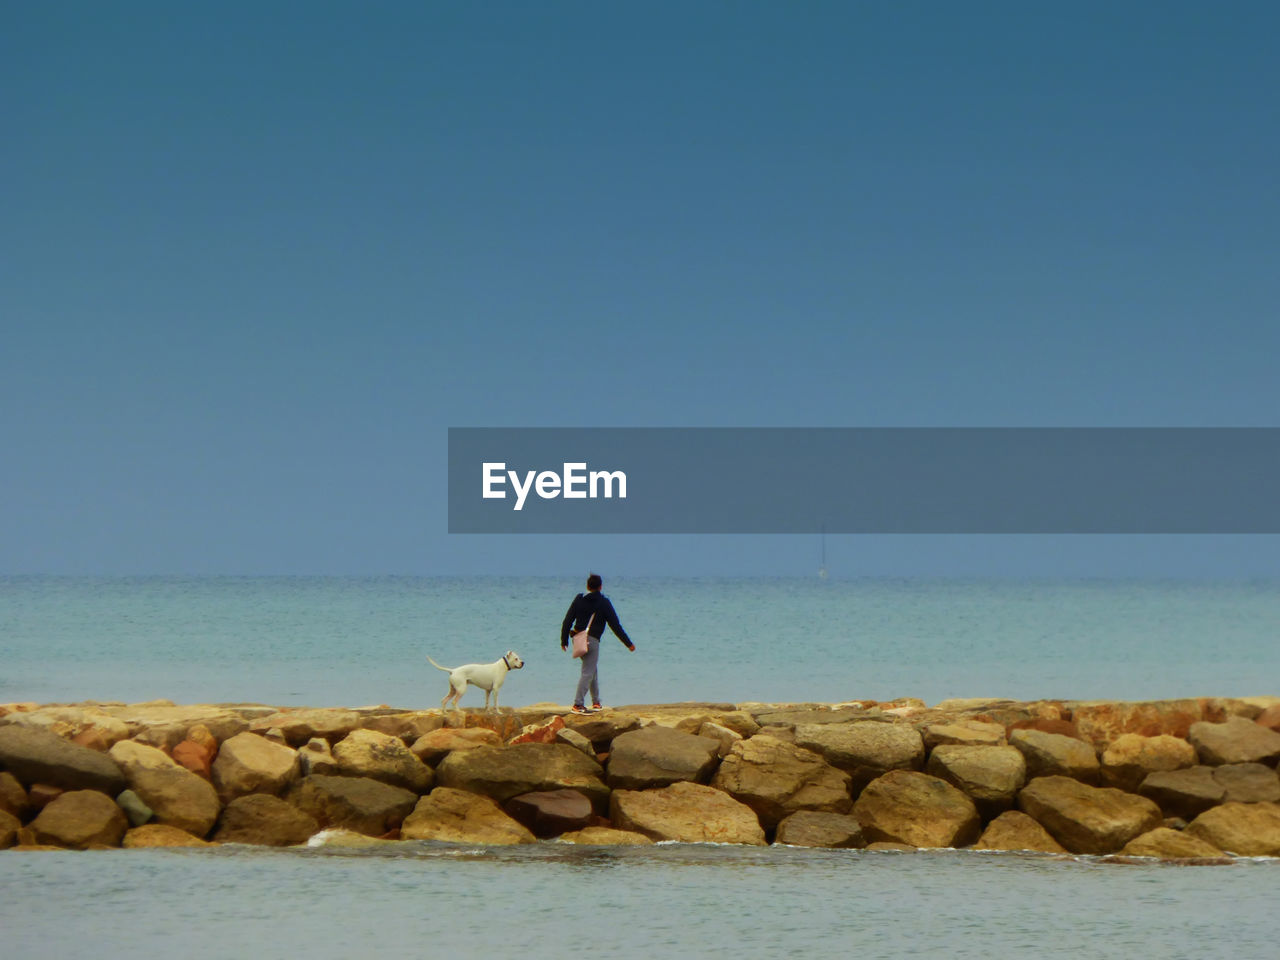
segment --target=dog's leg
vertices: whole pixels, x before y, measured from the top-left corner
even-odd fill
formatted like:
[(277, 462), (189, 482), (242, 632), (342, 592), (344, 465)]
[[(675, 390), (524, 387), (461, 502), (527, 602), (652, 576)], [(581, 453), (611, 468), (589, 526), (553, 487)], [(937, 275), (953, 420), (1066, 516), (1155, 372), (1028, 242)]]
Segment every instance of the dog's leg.
[(453, 700), (453, 709), (460, 709), (460, 697), (465, 692), (466, 684), (464, 683), (460, 686), (456, 685), (451, 677), (450, 682), (450, 690), (442, 702), (442, 710), (446, 709), (446, 705), (449, 700)]

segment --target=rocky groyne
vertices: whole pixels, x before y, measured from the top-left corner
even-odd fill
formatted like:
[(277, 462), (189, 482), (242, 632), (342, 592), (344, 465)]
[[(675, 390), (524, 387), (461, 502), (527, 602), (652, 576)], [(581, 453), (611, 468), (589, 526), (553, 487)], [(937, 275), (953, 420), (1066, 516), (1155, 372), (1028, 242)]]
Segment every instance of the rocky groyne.
[(1199, 863), (1230, 862), (1232, 857), (1280, 856), (1280, 697), (1129, 702), (953, 700), (930, 706), (915, 700), (834, 704), (690, 703), (624, 707), (584, 717), (549, 703), (499, 712), (343, 708), (281, 708), (252, 704), (178, 706), (171, 703), (0, 704), (0, 850), (95, 849), (239, 843), (284, 846), (319, 842), (354, 845), (430, 840), (474, 844), (712, 842), (906, 850), (945, 847), (1157, 858)]

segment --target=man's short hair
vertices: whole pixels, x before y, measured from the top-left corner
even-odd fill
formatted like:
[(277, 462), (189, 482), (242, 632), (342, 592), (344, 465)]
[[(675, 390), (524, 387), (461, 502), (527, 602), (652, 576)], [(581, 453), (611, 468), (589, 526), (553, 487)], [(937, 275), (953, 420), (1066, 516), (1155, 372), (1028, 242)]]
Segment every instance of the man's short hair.
[(590, 573), (586, 583), (588, 591), (596, 591), (602, 588), (602, 579), (597, 573)]

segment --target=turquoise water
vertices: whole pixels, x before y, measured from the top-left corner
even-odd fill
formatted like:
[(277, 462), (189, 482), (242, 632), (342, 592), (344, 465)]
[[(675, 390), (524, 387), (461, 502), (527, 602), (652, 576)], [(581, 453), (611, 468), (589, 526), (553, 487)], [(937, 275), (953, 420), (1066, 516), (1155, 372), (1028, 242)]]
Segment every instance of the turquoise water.
[(682, 956), (747, 960), (784, 957), (914, 957), (1191, 958), (1275, 956), (1275, 883), (1280, 861), (1245, 862), (1225, 867), (1130, 866), (1024, 856), (942, 852), (914, 854), (668, 845), (651, 848), (580, 848), (544, 842), (532, 847), (479, 849), (408, 844), (389, 853), (282, 851), (236, 848), (208, 851), (0, 854), (0, 913), (7, 955), (16, 957), (101, 958), (179, 956), (193, 960), (239, 956), (331, 958), (505, 957), (556, 958), (581, 955), (629, 959)]
[[(830, 701), (915, 696), (930, 702), (953, 696), (1137, 698), (1280, 693), (1280, 582), (746, 579), (742, 580), (618, 579), (605, 584), (639, 650), (633, 656), (607, 634), (601, 661), (602, 695), (611, 705), (686, 700)], [(446, 665), (493, 661), (512, 648), (525, 658), (526, 668), (510, 676), (500, 695), (505, 706), (568, 701), (577, 667), (557, 646), (559, 623), (578, 585), (553, 578), (234, 578), (78, 578), (0, 577), (0, 701), (142, 700), (165, 697), (180, 702), (256, 701), (281, 704), (437, 706), (445, 691), (445, 678), (426, 663), (427, 654)], [(483, 695), (472, 690), (463, 706), (482, 706)]]

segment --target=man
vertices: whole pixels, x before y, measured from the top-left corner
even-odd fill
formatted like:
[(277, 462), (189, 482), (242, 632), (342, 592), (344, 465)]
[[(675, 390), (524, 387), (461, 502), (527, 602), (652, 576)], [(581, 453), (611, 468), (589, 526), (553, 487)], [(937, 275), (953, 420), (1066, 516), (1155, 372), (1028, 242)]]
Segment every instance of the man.
[[(629, 651), (634, 652), (636, 648), (622, 627), (612, 603), (601, 592), (602, 578), (594, 572), (587, 577), (587, 593), (576, 595), (562, 623), (560, 642), (563, 651), (567, 649), (570, 634), (588, 630), (588, 651), (582, 658), (581, 672), (572, 708), (575, 714), (588, 714), (603, 709), (599, 693), (597, 669), (600, 639), (607, 624)], [(585, 697), (589, 689), (593, 701), (591, 709), (585, 708)]]

